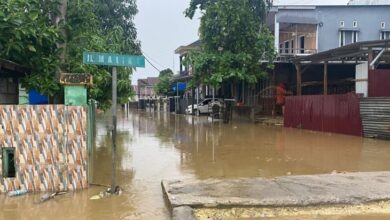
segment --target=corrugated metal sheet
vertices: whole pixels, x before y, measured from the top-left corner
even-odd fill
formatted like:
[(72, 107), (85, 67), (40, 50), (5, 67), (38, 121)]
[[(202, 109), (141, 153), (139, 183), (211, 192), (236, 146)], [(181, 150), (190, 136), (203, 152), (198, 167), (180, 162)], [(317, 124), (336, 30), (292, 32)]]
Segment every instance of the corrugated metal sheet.
[(345, 95), (333, 95), (299, 96), (287, 97), (286, 102), (284, 120), (284, 126), (326, 132), (338, 133), (358, 136), (362, 136), (362, 124), (360, 114), (359, 96), (352, 94), (347, 94)]
[(389, 0), (349, 0), (351, 1), (347, 4), (350, 5), (390, 5), (390, 4)]
[(313, 6), (318, 6), (337, 5), (347, 5), (349, 1), (350, 0), (275, 0), (273, 3), (274, 6), (306, 6), (304, 5)]
[(379, 138), (390, 139), (390, 98), (376, 98), (370, 97), (372, 98), (363, 98), (360, 105), (363, 125), (363, 131), (365, 137), (375, 137)]
[(390, 81), (390, 70), (388, 69), (379, 69), (375, 70), (371, 70), (369, 71), (368, 80), (368, 96), (371, 97), (390, 97), (390, 87), (389, 89)]

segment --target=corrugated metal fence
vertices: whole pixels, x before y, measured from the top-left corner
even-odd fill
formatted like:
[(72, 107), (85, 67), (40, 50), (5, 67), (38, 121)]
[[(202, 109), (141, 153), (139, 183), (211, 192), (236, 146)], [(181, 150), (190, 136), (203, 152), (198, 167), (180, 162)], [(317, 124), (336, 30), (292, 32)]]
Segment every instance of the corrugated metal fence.
[(374, 97), (366, 98), (361, 99), (361, 102), (360, 106), (362, 118), (364, 135), (366, 137), (372, 137), (379, 138), (390, 139), (390, 97), (386, 98)]
[(362, 136), (362, 125), (360, 113), (359, 97), (354, 94), (346, 94), (344, 95), (329, 95), (297, 96), (287, 97), (286, 101), (284, 119), (284, 126), (326, 132), (346, 134), (358, 136)]

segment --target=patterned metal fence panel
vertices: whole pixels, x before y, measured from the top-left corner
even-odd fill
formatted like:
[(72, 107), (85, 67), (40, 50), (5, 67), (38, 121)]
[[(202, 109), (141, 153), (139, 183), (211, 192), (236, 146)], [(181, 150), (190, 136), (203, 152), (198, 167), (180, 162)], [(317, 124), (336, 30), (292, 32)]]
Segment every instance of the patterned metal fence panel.
[[(31, 192), (50, 191), (77, 190), (88, 187), (87, 174), (88, 164), (87, 141), (87, 114), (86, 107), (57, 105), (0, 105), (0, 148), (9, 147), (15, 148), (15, 160), (16, 178), (10, 178), (0, 177), (0, 192), (7, 192), (17, 190), (25, 189)], [(1, 165), (2, 161), (0, 159), (0, 174), (2, 174)]]
[(369, 98), (365, 98), (361, 99), (360, 109), (362, 117), (364, 137), (368, 137), (381, 138), (386, 139), (390, 139), (390, 98), (377, 98), (371, 97)]

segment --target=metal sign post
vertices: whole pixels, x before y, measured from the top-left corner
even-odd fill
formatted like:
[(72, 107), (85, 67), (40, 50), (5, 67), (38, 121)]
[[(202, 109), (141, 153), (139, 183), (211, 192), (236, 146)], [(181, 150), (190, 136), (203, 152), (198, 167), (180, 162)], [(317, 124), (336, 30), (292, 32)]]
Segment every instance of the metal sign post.
[(116, 142), (117, 122), (117, 71), (116, 67), (113, 67), (112, 70), (112, 117), (113, 121), (112, 138), (112, 176), (111, 189), (111, 193), (115, 193), (116, 181)]
[(145, 58), (142, 56), (126, 55), (109, 53), (83, 52), (83, 63), (86, 64), (96, 65), (113, 66), (112, 71), (112, 118), (113, 122), (112, 135), (112, 170), (111, 189), (111, 193), (115, 193), (116, 183), (116, 152), (117, 148), (116, 144), (117, 128), (117, 71), (116, 66), (131, 67), (145, 67)]

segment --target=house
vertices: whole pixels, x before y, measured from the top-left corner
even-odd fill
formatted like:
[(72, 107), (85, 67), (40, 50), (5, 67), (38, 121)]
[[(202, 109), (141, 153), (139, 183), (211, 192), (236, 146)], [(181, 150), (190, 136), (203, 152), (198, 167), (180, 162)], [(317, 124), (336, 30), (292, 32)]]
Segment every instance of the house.
[(150, 98), (156, 96), (156, 94), (154, 90), (154, 86), (158, 83), (159, 79), (158, 77), (149, 77), (145, 79), (139, 79), (137, 82), (137, 95), (139, 100), (144, 99)]
[[(274, 64), (274, 69), (268, 73), (267, 77), (258, 81), (255, 85), (249, 85), (243, 82), (233, 86), (223, 87), (215, 93), (222, 92), (222, 96), (231, 97), (241, 101), (245, 106), (253, 108), (251, 115), (282, 113), (275, 106), (275, 87), (282, 83), (286, 86), (289, 94), (293, 96), (310, 95), (331, 95), (351, 93), (358, 93), (368, 97), (368, 70), (373, 68), (380, 69), (388, 69), (387, 54), (387, 42), (390, 36), (390, 16), (388, 12), (390, 8), (390, 2), (377, 0), (304, 0), (300, 1), (292, 0), (280, 0), (275, 2), (267, 17), (267, 25), (275, 37), (275, 48), (278, 56)], [(199, 41), (192, 44), (179, 48), (175, 51), (185, 58), (188, 50), (193, 50), (195, 44), (199, 49)], [(187, 69), (191, 71), (190, 67), (183, 69), (181, 77), (187, 76)], [(369, 45), (380, 45), (378, 47)]]
[(28, 69), (20, 65), (10, 61), (6, 60), (0, 59), (0, 105), (9, 104), (16, 104), (29, 102), (27, 100), (27, 95), (24, 89), (19, 86), (19, 80), (25, 76), (29, 73)]
[(381, 1), (353, 0), (347, 1), (343, 0), (333, 1), (294, 1), (280, 0), (275, 3), (270, 12), (267, 19), (268, 26), (274, 34), (275, 38), (275, 47), (281, 60), (287, 56), (301, 56), (325, 51), (353, 43), (363, 41), (390, 39), (390, 16), (388, 12), (390, 8), (390, 1)]
[(390, 113), (390, 92), (386, 89), (390, 79), (390, 48), (389, 29), (390, 16), (387, 12), (390, 8), (390, 2), (375, 0), (352, 0), (350, 1), (340, 1), (337, 5), (330, 1), (319, 5), (311, 4), (315, 1), (305, 1), (306, 4), (297, 3), (293, 4), (287, 1), (282, 4), (276, 4), (272, 9), (268, 17), (268, 23), (275, 36), (275, 46), (278, 57), (273, 75), (274, 84), (285, 83), (292, 96), (287, 98), (284, 119), (284, 126), (289, 127), (297, 127), (305, 129), (370, 137), (390, 138), (390, 133), (388, 128), (389, 120), (385, 117), (377, 118), (378, 115)]

